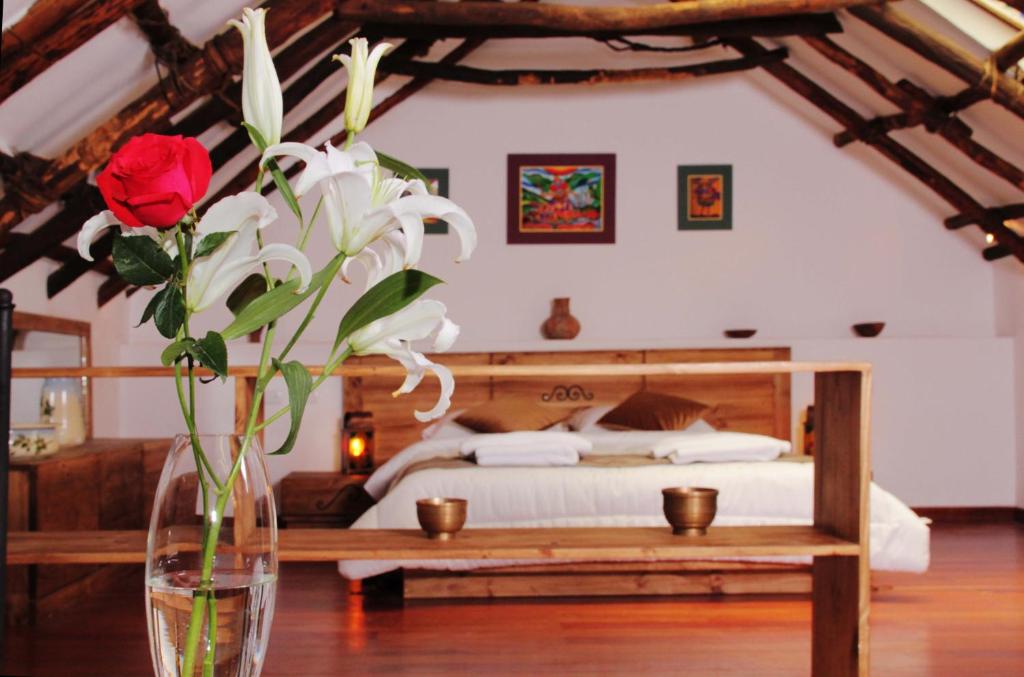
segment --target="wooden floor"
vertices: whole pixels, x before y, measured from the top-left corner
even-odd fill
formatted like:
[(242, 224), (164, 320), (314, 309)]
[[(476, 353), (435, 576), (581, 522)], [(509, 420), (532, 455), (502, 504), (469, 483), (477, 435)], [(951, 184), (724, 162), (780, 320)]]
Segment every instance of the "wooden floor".
[[(810, 602), (786, 598), (574, 601), (564, 600), (402, 604), (394, 599), (348, 597), (330, 564), (288, 564), (283, 567), (282, 584), (265, 675), (325, 675), (379, 673), (451, 674), (728, 674), (798, 675), (809, 673)], [(875, 594), (872, 609), (872, 675), (1024, 675), (1024, 525), (1008, 525), (936, 527), (933, 531), (932, 568), (926, 575), (880, 574), (874, 580), (884, 588)], [(140, 576), (121, 596), (108, 596), (35, 627), (10, 629), (0, 675), (150, 675)]]

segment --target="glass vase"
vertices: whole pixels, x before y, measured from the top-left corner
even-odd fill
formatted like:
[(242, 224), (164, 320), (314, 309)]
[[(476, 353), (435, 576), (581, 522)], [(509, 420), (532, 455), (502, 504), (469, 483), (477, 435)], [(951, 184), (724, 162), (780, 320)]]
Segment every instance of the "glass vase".
[(259, 440), (254, 438), (246, 450), (240, 437), (227, 435), (198, 435), (198, 450), (189, 436), (176, 436), (166, 460), (156, 493), (147, 542), (146, 577), (147, 618), (154, 669), (157, 676), (212, 675), (259, 676), (265, 656), (273, 614), (278, 572), (276, 513), (272, 489)]

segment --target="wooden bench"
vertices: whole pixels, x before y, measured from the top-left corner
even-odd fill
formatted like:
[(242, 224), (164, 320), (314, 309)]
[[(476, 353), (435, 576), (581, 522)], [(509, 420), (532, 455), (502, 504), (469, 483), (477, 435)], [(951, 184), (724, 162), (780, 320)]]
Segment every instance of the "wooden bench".
[[(713, 527), (703, 538), (674, 537), (667, 528), (499, 529), (466, 530), (451, 542), (432, 542), (415, 530), (285, 530), (280, 533), (280, 560), (289, 561), (466, 559), (481, 560), (520, 559), (564, 560), (660, 557), (676, 559), (800, 555), (812, 557), (812, 674), (821, 677), (849, 677), (869, 674), (869, 617), (870, 595), (868, 498), (870, 483), (870, 365), (858, 363), (757, 362), (753, 363), (726, 363), (594, 365), (514, 365), (454, 366), (455, 374), (527, 376), (561, 373), (574, 376), (648, 374), (676, 375), (814, 373), (815, 390), (814, 526)], [(13, 564), (50, 563), (143, 562), (146, 534), (135, 532), (47, 532), (10, 534), (8, 561)], [(133, 368), (74, 370), (84, 376), (167, 375), (167, 370), (151, 373)], [(374, 376), (397, 373), (393, 367), (355, 367), (342, 370), (345, 375)], [(251, 367), (231, 370), (244, 387)], [(22, 376), (41, 375), (26, 369)]]

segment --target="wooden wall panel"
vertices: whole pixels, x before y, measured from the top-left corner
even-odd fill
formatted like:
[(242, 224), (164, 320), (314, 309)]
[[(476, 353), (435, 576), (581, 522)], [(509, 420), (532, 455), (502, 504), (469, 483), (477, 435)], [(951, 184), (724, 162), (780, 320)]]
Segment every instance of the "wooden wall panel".
[[(369, 411), (374, 414), (376, 449), (375, 465), (379, 465), (407, 446), (421, 439), (422, 431), (428, 424), (421, 423), (414, 416), (414, 410), (430, 410), (437, 401), (439, 390), (438, 380), (428, 375), (412, 393), (393, 398), (392, 394), (402, 384), (403, 378), (385, 376), (366, 379), (362, 377), (347, 377), (343, 379), (343, 411)], [(450, 411), (474, 406), (491, 399), (490, 378), (457, 378)], [(447, 365), (486, 365), (490, 363), (490, 353), (451, 353), (432, 357)], [(347, 364), (373, 365), (393, 365), (394, 361), (384, 356), (370, 356), (349, 359)]]
[[(554, 406), (573, 407), (615, 404), (643, 388), (684, 396), (714, 405), (714, 422), (723, 429), (772, 435), (787, 440), (790, 436), (790, 375), (741, 374), (737, 375), (622, 377), (458, 377), (451, 410), (470, 407), (493, 398), (525, 398)], [(621, 364), (692, 362), (777, 361), (790, 359), (790, 348), (743, 348), (739, 349), (697, 349), (460, 353), (432, 356), (440, 362), (451, 365)], [(391, 394), (403, 380), (397, 377), (346, 377), (343, 382), (345, 411), (368, 411), (373, 412), (377, 439), (377, 465), (419, 439), (425, 426), (414, 418), (412, 411), (430, 409), (437, 399), (437, 380), (428, 376), (413, 393), (394, 398)], [(390, 357), (373, 356), (351, 359), (347, 364), (370, 365), (391, 365)]]

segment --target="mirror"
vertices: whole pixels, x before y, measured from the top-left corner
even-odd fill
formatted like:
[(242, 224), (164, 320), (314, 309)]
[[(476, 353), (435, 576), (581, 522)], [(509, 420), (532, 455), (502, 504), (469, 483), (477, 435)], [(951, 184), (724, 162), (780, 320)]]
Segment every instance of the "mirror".
[[(13, 432), (38, 430), (41, 424), (45, 430), (47, 422), (53, 426), (53, 432), (62, 446), (80, 443), (92, 436), (91, 383), (89, 377), (73, 378), (17, 378), (12, 380), (11, 422)], [(13, 315), (14, 341), (12, 363), (14, 368), (75, 368), (91, 366), (91, 324), (85, 322), (15, 311)]]

